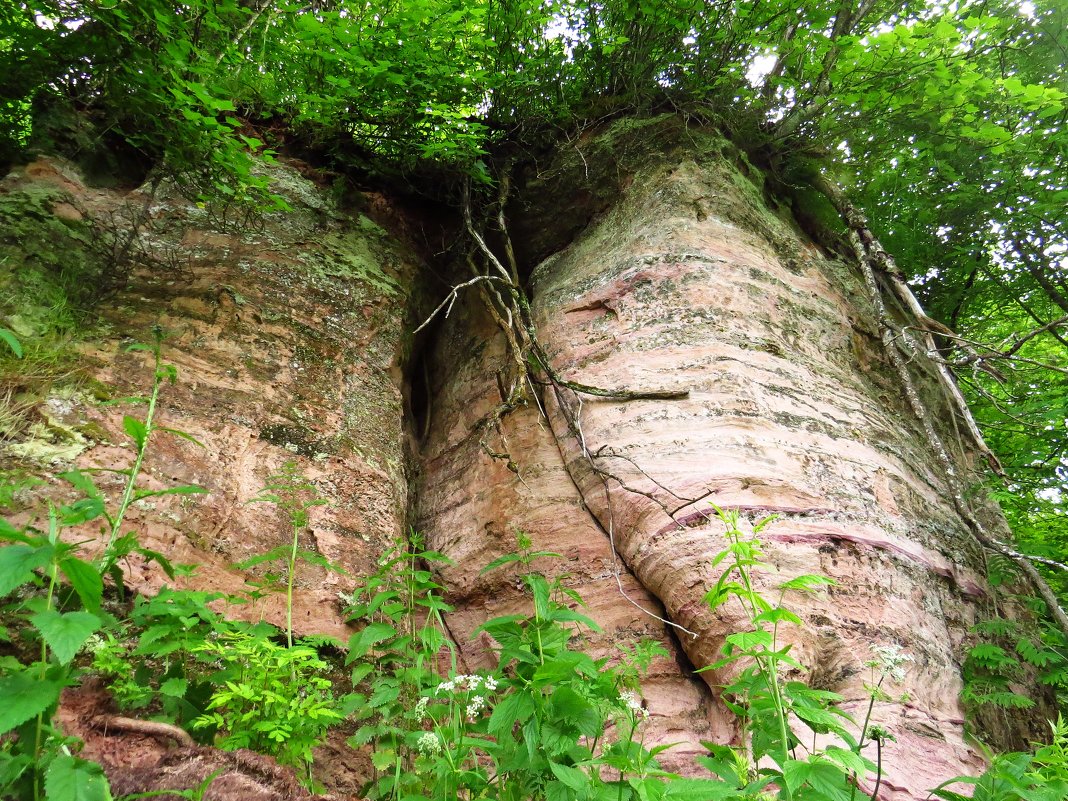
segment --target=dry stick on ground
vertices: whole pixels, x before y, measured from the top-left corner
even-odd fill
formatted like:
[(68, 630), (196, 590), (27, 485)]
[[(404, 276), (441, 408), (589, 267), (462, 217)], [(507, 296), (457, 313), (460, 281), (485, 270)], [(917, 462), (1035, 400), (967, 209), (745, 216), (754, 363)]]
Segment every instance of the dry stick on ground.
[[(849, 228), (849, 239), (864, 277), (870, 299), (875, 309), (884, 349), (902, 384), (906, 398), (932, 446), (946, 477), (954, 507), (981, 545), (1013, 560), (1028, 577), (1045, 603), (1064, 636), (1068, 639), (1068, 617), (1051, 588), (1032, 563), (1031, 557), (1013, 550), (990, 534), (976, 517), (965, 499), (955, 467), (944, 444), (931, 419), (931, 415), (921, 399), (901, 352), (894, 346), (895, 328), (890, 318), (877, 281), (875, 268), (885, 263), (887, 256), (867, 226), (866, 220), (844, 197), (840, 189), (824, 179), (820, 187), (839, 211)], [(973, 427), (975, 423), (965, 405), (964, 410)], [(959, 389), (952, 397), (955, 402), (960, 396)]]
[(193, 738), (184, 730), (177, 726), (163, 722), (142, 720), (120, 716), (101, 715), (92, 718), (90, 722), (93, 727), (103, 730), (105, 734), (113, 731), (140, 734), (171, 739), (180, 745), (190, 747), (196, 746)]

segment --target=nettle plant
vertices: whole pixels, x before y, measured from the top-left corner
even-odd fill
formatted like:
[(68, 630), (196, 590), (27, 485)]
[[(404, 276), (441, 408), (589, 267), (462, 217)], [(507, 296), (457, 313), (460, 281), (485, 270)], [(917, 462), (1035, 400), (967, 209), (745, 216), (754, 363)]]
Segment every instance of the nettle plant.
[(345, 571), (315, 551), (300, 548), (300, 535), (309, 529), (309, 509), (327, 504), (326, 500), (318, 496), (316, 486), (302, 475), (295, 461), (289, 459), (278, 472), (269, 476), (265, 485), (249, 503), (270, 503), (286, 516), (291, 535), (288, 542), (238, 563), (235, 567), (244, 570), (264, 564), (280, 563), (284, 573), (267, 572), (260, 581), (249, 582), (253, 587), (253, 600), (267, 592), (284, 591), (286, 607), (286, 629), (287, 645), (293, 648), (293, 597), (298, 561), (344, 575)]
[(714, 784), (708, 780), (680, 779), (662, 770), (655, 758), (668, 745), (646, 750), (642, 743), (642, 724), (646, 713), (634, 688), (654, 657), (665, 653), (655, 644), (641, 643), (624, 649), (621, 660), (595, 659), (578, 649), (583, 632), (600, 631), (594, 622), (574, 608), (583, 605), (577, 592), (535, 570), (536, 561), (558, 557), (557, 553), (532, 551), (530, 539), (520, 534), (518, 551), (495, 560), (483, 572), (514, 566), (532, 602), (531, 614), (499, 616), (479, 627), (497, 642), (497, 668), (484, 674), (459, 674), (441, 616), (449, 610), (428, 566), (445, 561), (443, 556), (401, 543), (382, 560), (378, 571), (356, 592), (350, 612), (364, 626), (349, 643), (354, 681), (368, 688), (349, 699), (363, 723), (349, 743), (355, 746), (371, 745), (376, 775), (364, 792), (375, 799), (545, 799), (549, 800), (663, 798), (671, 786), (671, 797), (708, 798), (700, 793)]
[[(81, 670), (74, 659), (90, 637), (113, 629), (117, 622), (104, 606), (105, 578), (110, 578), (118, 595), (123, 592), (121, 560), (133, 553), (157, 562), (172, 578), (175, 571), (163, 555), (140, 546), (135, 532), (122, 532), (125, 517), (132, 503), (155, 496), (204, 492), (200, 487), (180, 486), (157, 491), (139, 488), (138, 481), (150, 438), (157, 431), (171, 431), (153, 423), (156, 404), (164, 382), (176, 380), (176, 369), (160, 359), (161, 333), (157, 330), (154, 345), (135, 345), (128, 350), (145, 350), (153, 354), (153, 385), (146, 398), (126, 398), (123, 402), (142, 402), (146, 407), (145, 417), (125, 416), (122, 425), (136, 447), (132, 466), (116, 472), (125, 478), (119, 499), (112, 504), (87, 471), (71, 470), (58, 475), (77, 493), (75, 499), (61, 504), (50, 501), (28, 523), (17, 525), (0, 518), (0, 540), (8, 543), (0, 548), (0, 596), (4, 617), (18, 626), (18, 638), (5, 634), (18, 656), (8, 655), (0, 659), (0, 695), (5, 701), (0, 712), (0, 796), (21, 799), (103, 799), (109, 796), (107, 781), (98, 765), (75, 756), (79, 744), (54, 726), (52, 720), (62, 689), (77, 683)], [(71, 542), (68, 532), (99, 522), (105, 547), (96, 559), (85, 558), (80, 549), (86, 540)], [(5, 499), (14, 493), (0, 493)]]
[[(803, 673), (805, 667), (790, 655), (791, 646), (781, 641), (784, 626), (802, 626), (804, 621), (782, 604), (789, 592), (814, 592), (835, 582), (820, 575), (800, 575), (779, 585), (777, 598), (770, 600), (755, 588), (754, 572), (771, 568), (765, 563), (758, 534), (776, 518), (765, 518), (754, 525), (750, 534), (744, 533), (737, 511), (715, 508), (729, 545), (712, 560), (712, 566), (726, 565), (715, 586), (704, 597), (713, 611), (730, 602), (737, 604), (748, 618), (751, 630), (727, 635), (722, 659), (702, 669), (741, 668), (734, 679), (723, 688), (722, 699), (738, 717), (742, 730), (742, 744), (739, 748), (704, 742), (711, 755), (697, 760), (721, 780), (718, 798), (751, 797), (758, 792), (785, 801), (854, 801), (868, 772), (880, 770), (882, 743), (890, 733), (869, 725), (874, 702), (890, 699), (883, 687), (888, 679), (903, 679), (903, 665), (908, 658), (892, 647), (878, 651), (868, 664), (873, 674), (867, 686), (870, 702), (857, 736), (855, 723), (838, 705), (842, 697), (836, 693), (812, 688), (803, 682), (786, 680), (782, 675), (789, 667)], [(873, 739), (877, 744), (880, 764), (874, 764), (860, 752)], [(803, 740), (798, 732), (808, 731), (812, 741)], [(831, 743), (818, 748), (818, 736)], [(882, 774), (876, 776), (875, 797)]]
[[(348, 698), (348, 707), (361, 724), (349, 743), (354, 747), (370, 746), (376, 775), (364, 790), (368, 798), (413, 801), (445, 798), (567, 801), (645, 801), (649, 799), (784, 799), (788, 801), (850, 801), (870, 795), (858, 789), (873, 770), (878, 794), (883, 743), (893, 736), (870, 722), (875, 703), (893, 700), (887, 687), (901, 680), (909, 658), (892, 645), (872, 650), (868, 708), (860, 727), (838, 706), (841, 696), (782, 678), (786, 668), (803, 669), (782, 641), (782, 628), (803, 624), (783, 603), (787, 593), (818, 591), (834, 582), (822, 576), (803, 575), (782, 584), (774, 602), (755, 590), (754, 573), (765, 568), (758, 534), (771, 520), (760, 521), (747, 536), (735, 512), (718, 510), (729, 544), (712, 562), (724, 571), (705, 599), (713, 610), (729, 602), (741, 605), (752, 629), (727, 636), (722, 659), (704, 669), (732, 668), (736, 676), (723, 689), (723, 698), (742, 724), (742, 746), (704, 743), (709, 753), (697, 761), (713, 775), (709, 778), (684, 778), (663, 770), (656, 757), (672, 745), (644, 746), (640, 680), (654, 658), (667, 652), (651, 641), (623, 647), (620, 660), (596, 659), (580, 650), (585, 634), (600, 630), (582, 611), (582, 598), (560, 578), (548, 578), (536, 565), (559, 554), (532, 550), (530, 539), (520, 533), (517, 551), (493, 561), (482, 573), (513, 568), (531, 600), (531, 613), (499, 616), (478, 627), (496, 642), (497, 667), (483, 674), (460, 674), (441, 615), (449, 612), (430, 567), (448, 561), (440, 554), (423, 550), (418, 538), (395, 546), (351, 599), (350, 616), (362, 629), (350, 639), (349, 662), (359, 691)], [(860, 752), (875, 743), (875, 764)], [(806, 746), (798, 732), (812, 736)], [(817, 736), (829, 744), (817, 748)]]
[[(421, 752), (419, 743), (422, 732), (418, 711), (423, 693), (441, 681), (436, 669), (445, 652), (444, 672), (456, 673), (456, 658), (441, 615), (452, 610), (441, 598), (442, 588), (434, 579), (430, 566), (449, 563), (441, 553), (424, 550), (421, 537), (413, 532), (382, 555), (373, 574), (349, 596), (344, 596), (349, 619), (361, 627), (350, 639), (346, 664), (351, 666), (351, 681), (356, 690), (346, 700), (346, 707), (359, 725), (347, 742), (354, 748), (371, 746), (374, 774), (366, 790), (369, 798), (402, 798), (417, 778), (416, 762)], [(428, 747), (424, 739), (422, 751)]]
[(307, 787), (314, 787), (311, 750), (322, 742), (328, 728), (344, 719), (331, 682), (326, 676), (331, 667), (309, 643), (294, 639), (292, 609), (298, 561), (341, 571), (318, 554), (299, 548), (300, 535), (308, 528), (307, 510), (324, 503), (293, 462), (287, 462), (280, 472), (270, 476), (264, 488), (251, 502), (274, 503), (288, 518), (290, 537), (286, 543), (236, 565), (241, 569), (280, 561), (283, 573), (268, 573), (255, 583), (254, 598), (270, 592), (285, 592), (287, 625), (284, 632), (265, 622), (250, 624), (228, 618), (212, 609), (212, 604), (237, 604), (243, 601), (222, 594), (165, 588), (154, 597), (135, 599), (129, 622), (121, 636), (109, 636), (94, 646), (94, 669), (106, 676), (118, 703), (125, 708), (147, 708), (156, 716), (183, 727), (197, 740), (228, 750), (247, 748), (275, 757), (281, 764), (294, 767)]

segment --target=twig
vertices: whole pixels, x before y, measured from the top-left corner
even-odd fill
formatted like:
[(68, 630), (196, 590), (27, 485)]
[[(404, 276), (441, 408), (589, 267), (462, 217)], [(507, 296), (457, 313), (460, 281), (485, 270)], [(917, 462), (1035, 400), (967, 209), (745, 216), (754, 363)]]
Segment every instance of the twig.
[(442, 309), (446, 309), (444, 317), (447, 318), (451, 312), (454, 304), (458, 298), (459, 291), (466, 288), (483, 281), (501, 280), (498, 276), (476, 275), (475, 277), (465, 282), (453, 286), (448, 294), (423, 322), (411, 333), (415, 334), (418, 333), (428, 326)]

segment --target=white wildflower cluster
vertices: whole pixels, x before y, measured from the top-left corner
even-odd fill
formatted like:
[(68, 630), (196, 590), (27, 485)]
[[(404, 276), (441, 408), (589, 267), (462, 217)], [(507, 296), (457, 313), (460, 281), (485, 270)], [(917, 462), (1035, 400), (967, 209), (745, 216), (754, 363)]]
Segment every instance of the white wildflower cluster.
[(452, 693), (458, 691), (474, 692), (482, 688), (489, 692), (496, 690), (498, 685), (497, 680), (491, 676), (483, 676), (476, 674), (468, 675), (460, 674), (447, 681), (440, 683), (437, 688), (438, 692)]
[[(457, 693), (466, 695), (465, 714), (468, 721), (473, 722), (489, 706), (487, 696), (498, 688), (498, 680), (492, 676), (484, 676), (476, 674), (467, 675), (461, 674), (440, 683), (435, 690), (437, 694), (450, 694)], [(432, 702), (433, 698), (425, 696), (420, 698), (412, 712), (412, 716), (418, 720), (422, 720), (427, 717), (428, 704)]]
[(486, 702), (485, 698), (479, 695), (473, 695), (470, 699), (465, 711), (467, 719), (473, 722), (476, 717), (486, 706)]
[(628, 691), (620, 691), (620, 700), (624, 705), (635, 717), (642, 718), (647, 716), (648, 712), (646, 708), (642, 706), (641, 700), (634, 692)]
[(915, 661), (912, 656), (902, 651), (898, 645), (894, 644), (874, 645), (870, 647), (874, 657), (864, 664), (879, 671), (882, 676), (888, 676), (898, 683), (904, 682), (905, 674), (905, 664)]
[(441, 741), (436, 733), (427, 731), (421, 734), (417, 741), (417, 749), (422, 755), (431, 756), (441, 753), (442, 749)]
[(428, 704), (430, 699), (424, 696), (419, 699), (414, 709), (413, 716), (418, 720), (422, 720), (426, 717)]
[(94, 656), (107, 647), (108, 643), (98, 634), (94, 633), (88, 637), (79, 650), (84, 653), (87, 653)]

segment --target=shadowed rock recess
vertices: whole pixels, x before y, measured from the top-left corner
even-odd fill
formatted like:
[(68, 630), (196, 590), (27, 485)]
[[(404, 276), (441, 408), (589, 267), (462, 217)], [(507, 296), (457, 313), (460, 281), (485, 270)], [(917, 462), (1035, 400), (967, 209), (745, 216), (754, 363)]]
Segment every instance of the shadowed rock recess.
[[(149, 488), (196, 482), (210, 494), (140, 504), (129, 520), (148, 546), (200, 569), (185, 585), (238, 592), (246, 577), (231, 564), (284, 543), (289, 530), (271, 506), (246, 503), (281, 464), (294, 459), (330, 504), (313, 510), (311, 548), (346, 568), (348, 576), (302, 568), (295, 617), (297, 631), (348, 637), (336, 593), (349, 590), (409, 524), (455, 563), (439, 572), (455, 610), (447, 621), (469, 671), (491, 665), (490, 641), (470, 636), (487, 617), (523, 610), (526, 601), (508, 571), (479, 575), (489, 561), (514, 549), (517, 531), (565, 558), (547, 566), (582, 594), (603, 631), (584, 645), (593, 654), (612, 656), (616, 642), (652, 636), (672, 655), (655, 663), (642, 689), (648, 717), (646, 743), (679, 743), (661, 757), (667, 768), (693, 774), (701, 741), (730, 742), (738, 730), (717, 694), (725, 675), (693, 670), (716, 660), (726, 635), (748, 627), (731, 604), (711, 613), (702, 598), (718, 576), (709, 561), (726, 543), (710, 504), (738, 510), (747, 524), (777, 514), (762, 535), (774, 572), (757, 576), (765, 590), (801, 573), (822, 573), (838, 583), (825, 592), (792, 599), (806, 627), (786, 634), (813, 685), (845, 695), (847, 711), (863, 716), (871, 646), (896, 644), (914, 657), (898, 703), (877, 704), (874, 719), (898, 737), (884, 748), (882, 800), (914, 799), (950, 776), (980, 770), (983, 761), (964, 736), (960, 673), (966, 633), (988, 602), (982, 556), (952, 502), (950, 489), (881, 347), (876, 319), (857, 268), (811, 241), (765, 191), (760, 174), (730, 142), (672, 121), (624, 122), (585, 137), (520, 174), (507, 217), (522, 260), (541, 341), (560, 375), (586, 384), (612, 388), (689, 390), (685, 399), (614, 401), (546, 390), (487, 434), (481, 424), (502, 399), (495, 373), (508, 362), (505, 340), (472, 292), (433, 328), (416, 364), (413, 331), (444, 290), (420, 216), (383, 190), (343, 206), (296, 162), (272, 168), (276, 187), (296, 210), (260, 219), (226, 219), (166, 191), (91, 189), (67, 164), (47, 159), (14, 170), (0, 185), (1, 280), (13, 282), (20, 264), (59, 271), (73, 254), (122, 273), (120, 285), (97, 304), (98, 321), (74, 346), (86, 379), (36, 398), (33, 425), (2, 442), (1, 468), (126, 467), (132, 455), (122, 433), (123, 407), (99, 405), (99, 397), (142, 394), (152, 375), (144, 354), (123, 350), (158, 323), (168, 332), (163, 357), (178, 366), (179, 382), (162, 393), (159, 424), (186, 432), (207, 446), (161, 435), (145, 464)], [(918, 357), (909, 366), (949, 442), (960, 442), (933, 368)], [(122, 751), (70, 713), (65, 723), (116, 776), (123, 772)], [(282, 624), (284, 609), (278, 596), (235, 609), (235, 614)], [(132, 584), (153, 591), (163, 578), (152, 565), (133, 564)], [(964, 444), (955, 449), (961, 475), (979, 476), (977, 461)], [(997, 743), (1027, 734), (1022, 724), (984, 733)], [(137, 226), (129, 249), (118, 252), (115, 235)], [(976, 512), (992, 527), (1005, 526), (997, 509)], [(176, 771), (173, 753), (157, 769)], [(490, 457), (482, 441), (512, 460)]]

